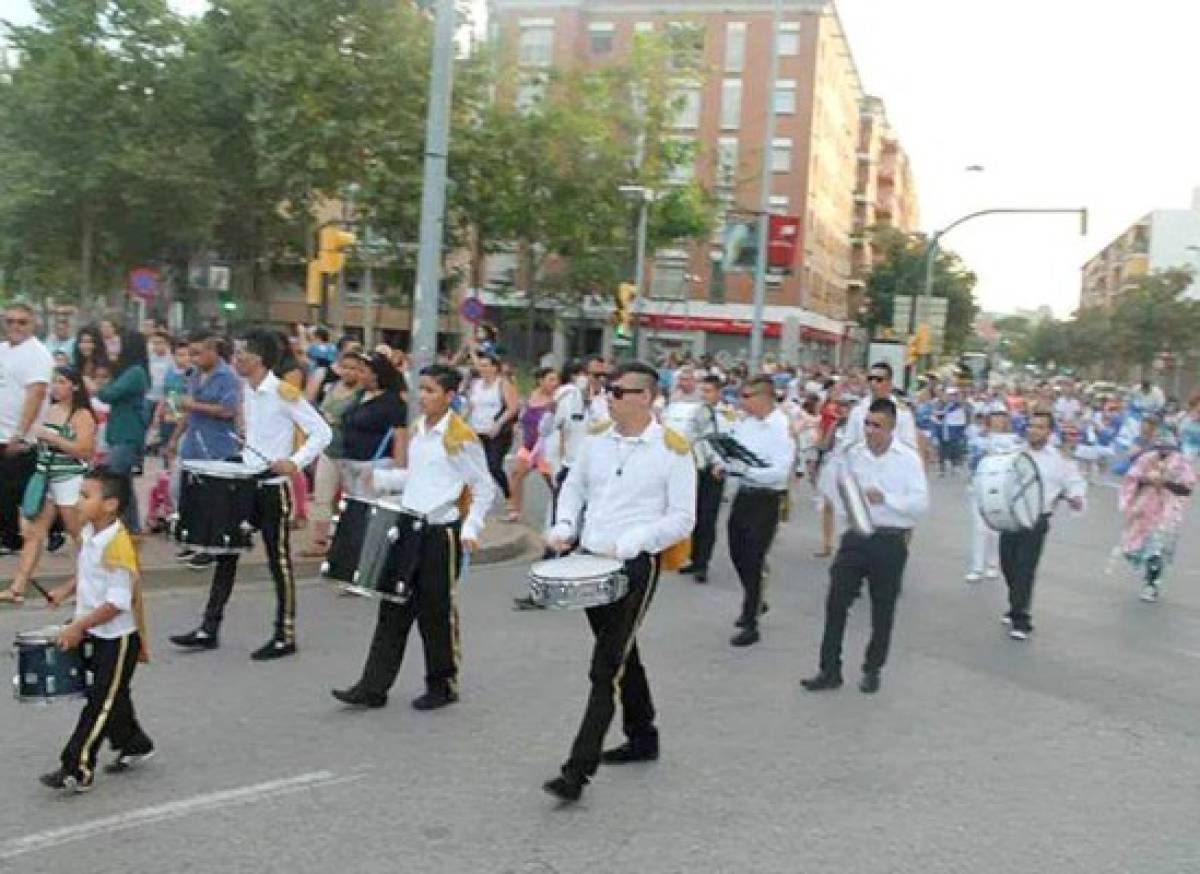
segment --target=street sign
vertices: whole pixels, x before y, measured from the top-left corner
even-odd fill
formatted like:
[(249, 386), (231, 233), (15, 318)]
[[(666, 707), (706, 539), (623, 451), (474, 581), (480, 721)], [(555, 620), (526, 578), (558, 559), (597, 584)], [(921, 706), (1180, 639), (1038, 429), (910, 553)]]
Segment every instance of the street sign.
[(132, 297), (145, 302), (152, 302), (157, 295), (158, 289), (159, 275), (156, 269), (148, 267), (139, 267), (130, 272), (128, 282), (128, 291)]
[(467, 297), (460, 303), (459, 312), (461, 317), (467, 321), (474, 323), (479, 322), (485, 314), (485, 307), (482, 301), (477, 297)]

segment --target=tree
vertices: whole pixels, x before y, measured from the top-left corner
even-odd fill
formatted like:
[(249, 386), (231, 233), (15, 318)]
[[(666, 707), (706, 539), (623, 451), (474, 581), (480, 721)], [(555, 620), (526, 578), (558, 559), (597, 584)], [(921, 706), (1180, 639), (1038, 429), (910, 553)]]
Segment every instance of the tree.
[(1159, 355), (1166, 353), (1181, 357), (1195, 347), (1200, 331), (1200, 302), (1186, 298), (1185, 294), (1195, 275), (1191, 268), (1173, 268), (1139, 277), (1116, 299), (1111, 312), (1112, 334), (1118, 354), (1126, 365), (1147, 370)]
[[(892, 328), (896, 295), (920, 295), (924, 292), (925, 269), (925, 242), (920, 238), (907, 235), (893, 228), (881, 228), (874, 233), (874, 243), (879, 256), (867, 279), (866, 294), (869, 304), (866, 327), (874, 333)], [(976, 278), (953, 252), (940, 248), (934, 260), (933, 295), (948, 300), (943, 352), (952, 355), (962, 350), (973, 331), (974, 320), (978, 311), (973, 294)]]

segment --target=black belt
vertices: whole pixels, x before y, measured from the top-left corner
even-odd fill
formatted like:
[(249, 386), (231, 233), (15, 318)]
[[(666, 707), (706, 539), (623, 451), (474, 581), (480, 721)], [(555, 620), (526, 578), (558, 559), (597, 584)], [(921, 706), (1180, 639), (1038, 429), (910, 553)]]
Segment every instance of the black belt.
[(874, 530), (874, 534), (882, 536), (895, 537), (908, 537), (911, 533), (911, 528), (876, 526)]
[(755, 495), (760, 495), (781, 496), (785, 494), (786, 490), (763, 487), (750, 486), (742, 485), (739, 489), (739, 493)]

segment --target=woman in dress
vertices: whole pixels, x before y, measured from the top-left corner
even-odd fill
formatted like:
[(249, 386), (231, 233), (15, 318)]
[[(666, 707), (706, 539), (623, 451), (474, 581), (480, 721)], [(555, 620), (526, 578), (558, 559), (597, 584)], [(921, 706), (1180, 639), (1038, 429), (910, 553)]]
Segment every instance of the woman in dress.
[(36, 471), (28, 486), (22, 511), (24, 542), (15, 575), (9, 588), (0, 592), (0, 603), (22, 604), (26, 589), (36, 570), (47, 535), (56, 517), (61, 517), (63, 525), (78, 546), (81, 524), (77, 508), (83, 476), (92, 460), (97, 426), (87, 389), (79, 373), (71, 368), (59, 368), (55, 372), (51, 387), (51, 404), (37, 433), (38, 442)]
[(523, 504), (523, 491), (524, 481), (531, 468), (536, 468), (551, 489), (552, 485), (550, 464), (544, 453), (543, 425), (554, 412), (554, 397), (559, 384), (559, 374), (554, 368), (542, 367), (534, 372), (536, 385), (521, 408), (519, 420), (521, 435), (521, 442), (513, 469), (509, 477), (509, 497), (505, 517), (506, 521), (515, 522), (521, 519)]
[(1178, 449), (1170, 432), (1162, 432), (1156, 443), (1140, 454), (1122, 480), (1118, 505), (1125, 519), (1121, 547), (1122, 554), (1131, 567), (1143, 575), (1142, 601), (1153, 602), (1158, 600), (1162, 576), (1173, 558), (1187, 503), (1196, 483), (1196, 474), (1188, 460)]
[(475, 357), (477, 375), (468, 386), (466, 415), (469, 425), (481, 439), (490, 473), (508, 501), (511, 497), (507, 476), (504, 470), (504, 459), (511, 444), (515, 422), (519, 413), (520, 401), (516, 388), (502, 376), (499, 357), (489, 352), (480, 352)]

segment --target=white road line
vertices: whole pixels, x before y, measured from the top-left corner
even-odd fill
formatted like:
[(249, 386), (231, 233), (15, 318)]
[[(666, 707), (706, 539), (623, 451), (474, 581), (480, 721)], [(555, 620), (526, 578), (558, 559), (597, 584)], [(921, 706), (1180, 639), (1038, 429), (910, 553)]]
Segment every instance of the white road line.
[(138, 809), (69, 826), (52, 829), (4, 841), (0, 845), (0, 861), (96, 836), (180, 818), (196, 813), (255, 802), (308, 789), (334, 785), (359, 779), (366, 775), (356, 774), (339, 777), (330, 771), (316, 771), (288, 778), (205, 794)]

